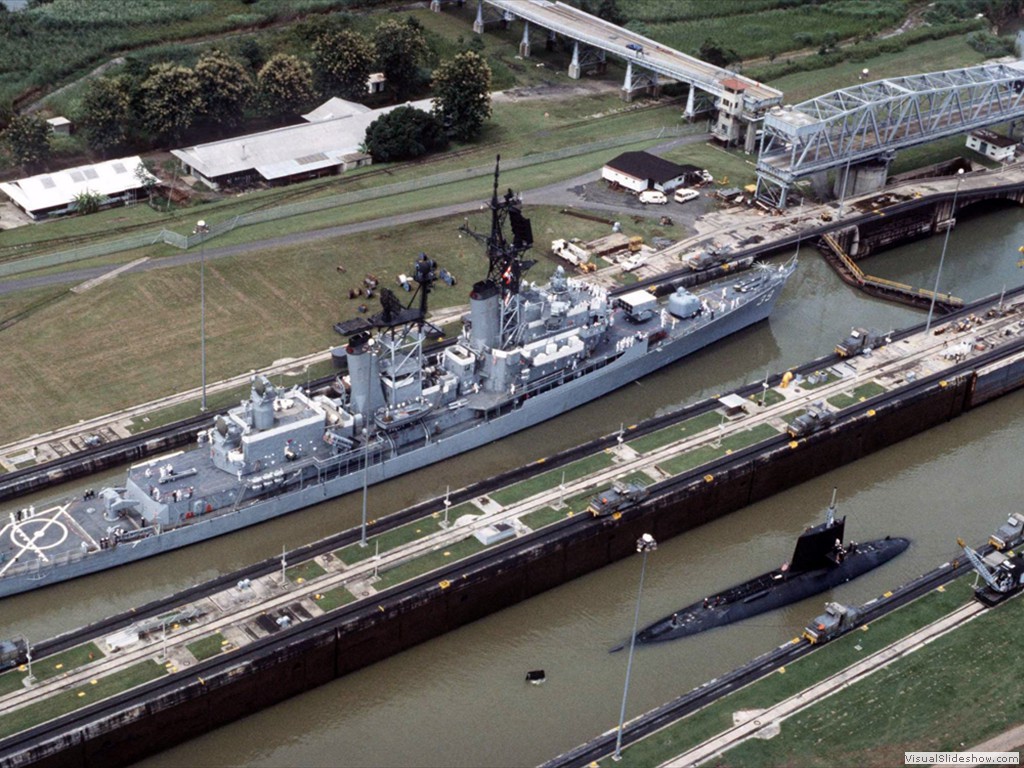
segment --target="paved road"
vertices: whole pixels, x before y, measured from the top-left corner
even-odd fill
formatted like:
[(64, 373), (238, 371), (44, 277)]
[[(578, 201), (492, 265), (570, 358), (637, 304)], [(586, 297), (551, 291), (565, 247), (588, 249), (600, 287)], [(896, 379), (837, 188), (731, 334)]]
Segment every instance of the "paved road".
[[(478, 211), (480, 201), (469, 201), (384, 218), (289, 234), (256, 242), (219, 247), (206, 245), (204, 257), (209, 260), (249, 253), (258, 250), (294, 245), (401, 225)], [(524, 198), (532, 204), (575, 206), (585, 205), (589, 209), (605, 210), (620, 215), (660, 216), (666, 212), (660, 207), (641, 206), (631, 197), (624, 197), (621, 205), (611, 205), (606, 202), (586, 200), (584, 185), (596, 183), (602, 174), (597, 170), (574, 178), (523, 192)], [(79, 283), (94, 279), (110, 271), (111, 267), (75, 269), (0, 283), (0, 295), (28, 289)], [(141, 272), (154, 269), (171, 268), (198, 261), (202, 255), (197, 251), (189, 251), (139, 264), (125, 272)], [(658, 155), (678, 145), (705, 142), (708, 138), (708, 133), (677, 138), (647, 150)]]

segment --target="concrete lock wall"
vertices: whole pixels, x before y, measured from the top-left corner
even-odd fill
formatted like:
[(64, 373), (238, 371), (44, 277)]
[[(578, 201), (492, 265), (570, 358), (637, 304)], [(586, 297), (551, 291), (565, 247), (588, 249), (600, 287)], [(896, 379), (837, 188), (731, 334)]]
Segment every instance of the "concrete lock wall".
[(1024, 363), (1017, 361), (987, 373), (981, 389), (974, 374), (955, 377), (882, 402), (874, 408), (794, 444), (775, 444), (706, 474), (697, 474), (616, 520), (606, 518), (556, 527), (528, 542), (511, 541), (490, 558), (451, 571), (411, 593), (394, 598), (383, 593), (370, 605), (281, 638), (223, 670), (204, 676), (201, 668), (179, 677), (175, 685), (141, 703), (106, 706), (88, 726), (70, 731), (11, 761), (10, 766), (122, 766), (363, 667), (632, 554), (638, 537), (647, 532), (659, 539), (674, 536), (960, 415), (972, 401), (977, 404), (1023, 384)]

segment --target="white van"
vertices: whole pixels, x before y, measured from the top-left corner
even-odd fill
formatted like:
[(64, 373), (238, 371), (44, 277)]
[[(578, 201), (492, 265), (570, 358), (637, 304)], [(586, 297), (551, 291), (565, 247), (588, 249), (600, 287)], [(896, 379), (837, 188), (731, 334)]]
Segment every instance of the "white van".
[(674, 196), (675, 203), (685, 203), (698, 198), (700, 196), (698, 191), (686, 188), (682, 188), (675, 191)]
[(657, 205), (667, 204), (668, 200), (663, 192), (656, 190), (644, 190), (639, 195), (639, 201), (643, 204), (659, 204)]

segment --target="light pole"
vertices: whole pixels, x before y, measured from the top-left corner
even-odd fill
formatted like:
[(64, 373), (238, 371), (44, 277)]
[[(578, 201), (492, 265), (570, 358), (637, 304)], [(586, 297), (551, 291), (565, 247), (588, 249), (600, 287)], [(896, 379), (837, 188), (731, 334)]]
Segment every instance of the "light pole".
[(656, 550), (657, 544), (654, 538), (649, 533), (645, 533), (637, 540), (636, 551), (643, 555), (640, 579), (629, 651), (624, 689), (620, 713), (620, 718), (617, 735), (615, 751), (612, 757), (613, 761), (621, 761), (621, 752), (622, 738), (631, 669), (635, 645), (647, 557), (648, 553)]
[(956, 202), (961, 181), (964, 169), (960, 168), (957, 172), (957, 180), (951, 207), (949, 221), (946, 230), (938, 268), (926, 323), (925, 334), (929, 332), (935, 306), (941, 273), (950, 233), (955, 221), (956, 207)]
[(368, 543), (366, 535), (367, 519), (367, 491), (368, 477), (369, 455), (369, 434), (368, 430), (365, 426), (363, 430), (364, 440), (364, 461), (363, 484), (361, 533), (359, 545), (362, 548), (368, 547)]
[(844, 213), (844, 206), (848, 177), (850, 168), (850, 164), (852, 160), (852, 154), (848, 159), (846, 166), (841, 190), (841, 194), (838, 211), (838, 219), (842, 220)]
[(200, 237), (201, 272), (200, 288), (201, 298), (201, 367), (202, 389), (201, 411), (205, 412), (207, 408), (206, 377), (206, 345), (205, 322), (205, 237), (209, 230), (205, 220), (199, 220), (192, 232)]

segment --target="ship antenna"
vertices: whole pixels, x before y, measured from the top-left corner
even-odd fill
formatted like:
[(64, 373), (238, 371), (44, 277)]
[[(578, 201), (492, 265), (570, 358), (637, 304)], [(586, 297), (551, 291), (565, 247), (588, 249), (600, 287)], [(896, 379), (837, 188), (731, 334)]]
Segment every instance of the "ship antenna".
[(826, 527), (832, 527), (835, 521), (836, 503), (837, 488), (834, 486), (831, 501), (826, 513)]

